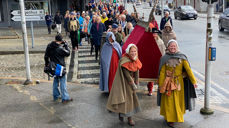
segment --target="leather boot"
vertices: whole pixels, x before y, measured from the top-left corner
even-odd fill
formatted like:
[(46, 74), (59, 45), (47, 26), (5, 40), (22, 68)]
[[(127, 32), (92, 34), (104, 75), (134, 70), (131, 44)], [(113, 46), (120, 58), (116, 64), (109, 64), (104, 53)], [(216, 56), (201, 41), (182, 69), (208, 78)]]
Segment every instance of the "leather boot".
[(132, 117), (128, 117), (128, 123), (130, 126), (134, 126), (135, 124), (135, 123), (132, 119)]

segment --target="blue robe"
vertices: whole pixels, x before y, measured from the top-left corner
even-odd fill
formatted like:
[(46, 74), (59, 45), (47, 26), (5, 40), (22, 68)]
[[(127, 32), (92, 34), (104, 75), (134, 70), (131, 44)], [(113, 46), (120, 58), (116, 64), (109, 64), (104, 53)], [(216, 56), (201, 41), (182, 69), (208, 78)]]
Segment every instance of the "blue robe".
[[(112, 47), (114, 47), (114, 48), (117, 52), (119, 56), (119, 60), (121, 58), (122, 54), (122, 50), (120, 44), (115, 41), (115, 37), (113, 33), (112, 32), (108, 32), (106, 37), (106, 41), (103, 46), (101, 51), (100, 68), (100, 87), (99, 87), (101, 91), (109, 92), (108, 83), (109, 77), (109, 73), (112, 54)], [(114, 41), (113, 46), (108, 40), (108, 39), (112, 34), (112, 38)]]

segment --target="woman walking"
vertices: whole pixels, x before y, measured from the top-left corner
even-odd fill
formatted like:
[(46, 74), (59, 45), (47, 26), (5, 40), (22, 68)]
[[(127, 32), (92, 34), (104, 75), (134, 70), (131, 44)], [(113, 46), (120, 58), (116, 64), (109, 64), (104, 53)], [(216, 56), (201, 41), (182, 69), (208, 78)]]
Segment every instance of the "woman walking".
[(132, 118), (133, 115), (140, 111), (140, 107), (137, 95), (136, 94), (137, 85), (139, 84), (139, 70), (141, 69), (142, 65), (142, 64), (138, 58), (138, 54), (136, 45), (132, 44), (129, 44), (126, 50), (126, 52), (123, 56), (119, 62), (119, 64), (112, 87), (108, 100), (107, 105), (107, 109), (116, 113), (119, 113), (119, 120), (123, 122), (125, 117), (129, 118), (128, 119), (128, 123), (131, 127), (135, 125), (135, 123)]
[[(190, 100), (190, 98), (196, 98), (196, 96), (194, 86), (195, 88), (197, 87), (197, 83), (186, 56), (180, 52), (179, 51), (178, 43), (174, 40), (170, 40), (168, 43), (168, 50), (166, 54), (161, 58), (159, 68), (159, 86), (160, 94), (158, 98), (159, 100), (158, 105), (160, 105), (160, 115), (164, 116), (164, 117), (166, 121), (169, 126), (173, 127), (175, 121), (176, 122), (184, 122), (183, 115), (185, 114), (185, 110), (187, 109), (192, 110), (193, 108), (192, 104), (193, 105), (191, 101), (195, 101), (194, 100)], [(185, 84), (185, 86), (183, 79), (185, 73), (188, 79), (189, 79), (191, 84), (189, 85)], [(187, 93), (191, 94), (188, 97)]]

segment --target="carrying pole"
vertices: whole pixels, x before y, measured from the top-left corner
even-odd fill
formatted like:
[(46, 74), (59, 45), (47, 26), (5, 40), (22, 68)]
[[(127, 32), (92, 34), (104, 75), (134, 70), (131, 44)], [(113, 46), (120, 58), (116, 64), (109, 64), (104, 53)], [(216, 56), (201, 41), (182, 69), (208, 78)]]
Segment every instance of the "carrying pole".
[(24, 4), (24, 0), (19, 0), (20, 7), (21, 13), (21, 19), (22, 31), (23, 39), (24, 53), (25, 57), (26, 73), (26, 80), (24, 84), (27, 85), (27, 84), (31, 84), (31, 80), (30, 67), (29, 55), (28, 44), (27, 31), (26, 27), (25, 12), (24, 7), (25, 9)]

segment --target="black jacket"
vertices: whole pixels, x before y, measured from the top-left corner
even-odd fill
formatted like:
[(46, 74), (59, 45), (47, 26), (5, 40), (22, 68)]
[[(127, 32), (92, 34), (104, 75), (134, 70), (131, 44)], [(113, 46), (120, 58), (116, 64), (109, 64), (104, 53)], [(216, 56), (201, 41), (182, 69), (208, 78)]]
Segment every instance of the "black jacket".
[(68, 57), (70, 54), (70, 50), (67, 44), (68, 43), (65, 43), (59, 44), (54, 41), (52, 42), (47, 46), (44, 58), (45, 60), (45, 65), (46, 67), (49, 63), (51, 61), (57, 64), (59, 64), (63, 66), (67, 66), (65, 64), (65, 57)]
[(165, 17), (162, 18), (160, 24), (160, 30), (163, 30), (165, 25), (167, 22), (168, 21), (170, 20), (171, 25), (173, 26), (172, 18), (169, 16), (167, 20), (166, 19)]
[(112, 19), (111, 21), (108, 20), (104, 22), (104, 24), (106, 28), (107, 31), (109, 27), (109, 25), (112, 25), (114, 23)]
[(54, 23), (59, 24), (61, 24), (61, 22), (63, 18), (61, 15), (55, 15), (54, 19)]

